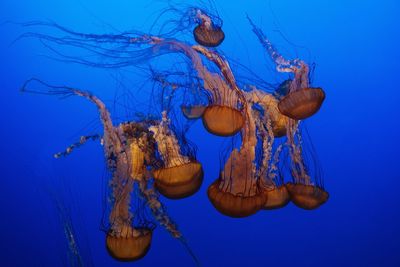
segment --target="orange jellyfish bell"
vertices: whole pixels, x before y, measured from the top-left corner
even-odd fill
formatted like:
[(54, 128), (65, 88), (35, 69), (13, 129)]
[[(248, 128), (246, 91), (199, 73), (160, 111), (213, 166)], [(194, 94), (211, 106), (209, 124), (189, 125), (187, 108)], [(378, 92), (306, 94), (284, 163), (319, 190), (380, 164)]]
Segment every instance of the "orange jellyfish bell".
[(329, 196), (328, 192), (319, 186), (294, 183), (288, 183), (286, 186), (288, 190), (291, 199), (294, 204), (299, 207), (308, 210), (316, 209), (323, 204), (328, 200)]
[(211, 133), (220, 136), (229, 136), (234, 135), (242, 129), (245, 120), (243, 114), (238, 110), (227, 106), (217, 105), (211, 105), (206, 108), (203, 114), (202, 120), (205, 128)]
[(203, 170), (201, 164), (197, 162), (190, 162), (185, 164), (172, 167), (157, 169), (153, 173), (155, 180), (155, 186), (160, 193), (165, 196), (171, 199), (179, 199), (184, 198), (190, 196), (194, 194), (200, 189), (203, 179)]
[(201, 118), (206, 108), (206, 106), (201, 105), (187, 106), (183, 106), (182, 104), (181, 108), (183, 115), (188, 119), (196, 119)]
[(281, 99), (278, 105), (279, 111), (284, 115), (293, 119), (297, 120), (301, 120), (309, 117), (316, 113), (320, 108), (325, 98), (325, 94), (322, 88), (305, 88), (291, 92)]
[(276, 209), (284, 207), (290, 202), (290, 197), (287, 189), (285, 185), (281, 185), (272, 189), (265, 189), (264, 194), (265, 194), (267, 199), (263, 207), (263, 209), (269, 210), (272, 209)]
[(216, 209), (223, 214), (228, 216), (237, 218), (246, 217), (254, 214), (260, 210), (264, 205), (266, 201), (266, 195), (262, 193), (259, 193), (252, 196), (245, 196), (235, 195), (229, 192), (220, 189), (220, 181), (219, 179), (210, 185), (207, 192), (209, 200)]
[(113, 231), (109, 231), (106, 236), (106, 246), (109, 253), (114, 259), (121, 261), (133, 261), (138, 260), (144, 257), (147, 253), (150, 247), (151, 242), (152, 238), (152, 230), (148, 228), (142, 228), (136, 229), (132, 227), (128, 227), (125, 232), (119, 233), (114, 233)]
[(220, 45), (223, 41), (225, 37), (225, 35), (221, 28), (222, 27), (215, 26), (213, 25), (208, 27), (207, 25), (203, 24), (198, 24), (200, 25), (196, 26), (193, 32), (194, 36), (196, 42), (203, 46), (210, 47), (215, 47)]

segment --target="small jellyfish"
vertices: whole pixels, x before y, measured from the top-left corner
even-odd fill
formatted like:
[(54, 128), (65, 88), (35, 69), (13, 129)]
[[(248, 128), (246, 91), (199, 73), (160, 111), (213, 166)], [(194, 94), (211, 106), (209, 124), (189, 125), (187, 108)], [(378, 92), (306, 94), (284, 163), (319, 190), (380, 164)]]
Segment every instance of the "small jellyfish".
[(246, 123), (242, 130), (242, 143), (240, 149), (234, 149), (231, 153), (218, 179), (208, 187), (208, 196), (210, 201), (217, 210), (223, 214), (232, 217), (246, 217), (254, 214), (263, 208), (267, 200), (265, 195), (259, 186), (256, 171), (257, 173), (255, 162), (256, 158), (255, 149), (257, 143), (256, 128), (255, 120), (252, 114), (250, 106), (246, 106), (246, 112), (247, 116)]
[(196, 21), (198, 21), (198, 24), (193, 31), (193, 34), (196, 42), (203, 46), (210, 47), (216, 47), (220, 45), (223, 41), (225, 39), (225, 35), (221, 28), (222, 25), (217, 25), (207, 13), (200, 9), (196, 9)]
[(276, 65), (277, 72), (293, 73), (294, 76), (289, 85), (287, 94), (279, 101), (278, 107), (280, 112), (284, 115), (296, 120), (300, 120), (305, 119), (315, 114), (320, 108), (325, 98), (325, 94), (322, 88), (314, 88), (309, 85), (309, 66), (303, 61), (299, 59), (289, 60), (285, 59), (272, 44), (261, 30), (253, 23), (248, 16), (248, 19), (253, 28), (253, 31), (257, 36), (259, 40), (267, 51), (269, 55)]
[(161, 168), (154, 170), (153, 173), (155, 180), (155, 186), (160, 193), (165, 196), (172, 199), (181, 199), (192, 195), (198, 191), (201, 186), (203, 179), (203, 170), (201, 164), (195, 160), (183, 155), (182, 156), (181, 147), (174, 133), (170, 128), (170, 121), (165, 110), (162, 114), (162, 121), (157, 125), (152, 126), (148, 129), (154, 134), (154, 138), (156, 141), (158, 151), (165, 165)]
[(298, 128), (298, 122), (294, 121), (290, 121), (288, 129), (288, 133), (287, 146), (289, 147), (289, 151), (291, 162), (290, 170), (294, 181), (286, 184), (291, 200), (298, 207), (308, 210), (316, 209), (327, 201), (329, 197), (328, 192), (324, 189), (321, 177), (320, 177), (319, 173), (315, 173), (313, 181), (310, 172), (310, 168), (306, 165), (303, 154), (304, 150), (302, 146), (303, 140)]

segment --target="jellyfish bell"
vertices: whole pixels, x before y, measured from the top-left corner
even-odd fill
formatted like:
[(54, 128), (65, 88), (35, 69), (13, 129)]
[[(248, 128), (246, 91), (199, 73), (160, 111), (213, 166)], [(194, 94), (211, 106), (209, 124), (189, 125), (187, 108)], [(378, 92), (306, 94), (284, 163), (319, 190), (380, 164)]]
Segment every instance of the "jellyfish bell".
[(282, 186), (275, 187), (272, 189), (265, 189), (264, 194), (266, 195), (266, 199), (267, 199), (263, 207), (263, 209), (264, 209), (268, 210), (281, 208), (286, 206), (290, 201), (290, 197), (287, 189), (285, 185), (280, 185)]
[(238, 218), (247, 217), (252, 215), (258, 212), (265, 204), (267, 200), (267, 196), (261, 192), (258, 193), (252, 196), (246, 196), (236, 195), (221, 189), (220, 178), (213, 183), (209, 187), (207, 193), (210, 201), (215, 208), (221, 213), (227, 216)]
[(239, 132), (242, 128), (244, 124), (245, 120), (243, 114), (239, 110), (227, 106), (217, 105), (209, 105), (204, 111), (202, 118), (203, 124), (206, 129), (211, 133), (220, 136), (230, 136), (234, 135)]
[(185, 164), (166, 168), (162, 168), (154, 171), (153, 173), (155, 180), (155, 186), (160, 193), (166, 197), (172, 199), (179, 199), (184, 198), (190, 196), (194, 194), (200, 189), (203, 179), (203, 170), (201, 164), (197, 162), (190, 162)]
[(212, 25), (208, 26), (204, 24), (199, 24), (201, 25), (197, 25), (193, 31), (194, 38), (196, 42), (203, 46), (210, 47), (216, 47), (220, 45), (223, 41), (225, 39), (225, 35), (221, 28), (222, 27)]
[(296, 120), (300, 120), (305, 119), (315, 114), (320, 108), (325, 98), (325, 94), (322, 88), (306, 88), (297, 90), (288, 94), (281, 99), (278, 105), (279, 111), (284, 115), (291, 118)]
[(107, 250), (111, 257), (119, 261), (134, 261), (138, 260), (142, 258), (146, 255), (150, 248), (152, 237), (152, 229), (148, 228), (137, 228), (126, 226), (118, 233), (111, 230), (106, 234), (106, 246)]
[(207, 107), (203, 105), (195, 105), (191, 106), (187, 105), (182, 105), (181, 108), (183, 115), (188, 119), (197, 119), (202, 117), (204, 112)]
[(286, 186), (292, 201), (295, 205), (303, 209), (310, 210), (316, 209), (327, 201), (329, 197), (329, 193), (319, 186), (313, 185), (300, 184), (292, 183), (288, 183)]

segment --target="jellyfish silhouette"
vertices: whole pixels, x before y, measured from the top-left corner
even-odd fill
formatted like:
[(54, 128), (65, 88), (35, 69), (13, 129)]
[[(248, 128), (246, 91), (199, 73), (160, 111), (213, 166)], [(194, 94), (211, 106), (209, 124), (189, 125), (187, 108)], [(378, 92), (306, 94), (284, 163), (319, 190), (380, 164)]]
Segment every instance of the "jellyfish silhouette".
[(309, 117), (316, 113), (320, 108), (325, 98), (325, 94), (322, 88), (316, 88), (310, 87), (309, 80), (309, 66), (303, 61), (299, 59), (289, 60), (285, 59), (272, 44), (267, 38), (260, 28), (259, 28), (253, 23), (249, 17), (247, 17), (253, 29), (253, 31), (256, 35), (261, 43), (267, 51), (269, 55), (276, 65), (277, 72), (293, 73), (294, 76), (289, 85), (288, 93), (279, 100), (278, 107), (280, 112), (284, 115), (296, 120), (301, 120)]

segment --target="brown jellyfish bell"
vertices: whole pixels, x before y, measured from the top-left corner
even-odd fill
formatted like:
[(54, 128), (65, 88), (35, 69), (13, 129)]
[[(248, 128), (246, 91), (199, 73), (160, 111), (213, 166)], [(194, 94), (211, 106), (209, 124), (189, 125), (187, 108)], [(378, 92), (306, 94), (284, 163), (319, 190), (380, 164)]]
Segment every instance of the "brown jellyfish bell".
[(220, 105), (210, 105), (205, 109), (202, 117), (204, 126), (209, 132), (219, 136), (229, 136), (234, 135), (240, 131), (243, 126), (244, 122), (244, 118), (242, 112), (236, 109), (232, 108), (228, 106)]
[(222, 43), (225, 38), (225, 35), (220, 26), (215, 25), (207, 14), (198, 9), (196, 16), (202, 22), (198, 25), (197, 25), (193, 31), (193, 34), (196, 42), (203, 46), (210, 47), (214, 47), (218, 46)]
[(255, 124), (254, 119), (251, 114), (250, 107), (246, 107), (247, 117), (245, 126), (242, 131), (243, 135), (240, 149), (234, 149), (231, 153), (218, 179), (208, 187), (208, 197), (213, 206), (222, 214), (232, 217), (246, 217), (254, 214), (260, 210), (265, 204), (266, 200), (266, 196), (259, 187), (256, 177), (255, 156), (255, 148), (257, 141), (255, 133)]
[(203, 179), (203, 170), (200, 163), (186, 156), (182, 155), (180, 146), (174, 133), (169, 126), (170, 122), (165, 111), (162, 114), (162, 120), (158, 125), (149, 127), (149, 130), (154, 133), (154, 138), (156, 141), (158, 150), (164, 163), (164, 167), (154, 170), (153, 173), (155, 180), (155, 186), (160, 193), (165, 196), (172, 199), (178, 199), (190, 196), (197, 192), (201, 186)]
[(310, 184), (294, 183), (288, 183), (286, 186), (291, 198), (292, 202), (297, 206), (303, 209), (310, 210), (316, 209), (323, 204), (328, 200), (329, 196), (328, 192), (321, 187), (314, 185)]
[(150, 247), (151, 242), (152, 238), (152, 230), (149, 228), (140, 228), (126, 227), (119, 233), (115, 233), (112, 231), (108, 232), (106, 238), (106, 246), (107, 250), (112, 257), (117, 260), (122, 261), (133, 261), (138, 260), (144, 257), (147, 253)]
[(280, 100), (278, 106), (280, 112), (285, 115), (291, 118), (296, 120), (300, 120), (305, 119), (315, 114), (320, 108), (325, 98), (325, 92), (320, 88), (304, 88), (296, 91), (291, 92)]

